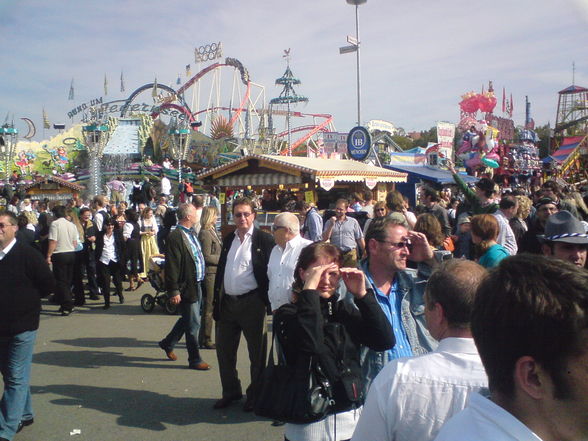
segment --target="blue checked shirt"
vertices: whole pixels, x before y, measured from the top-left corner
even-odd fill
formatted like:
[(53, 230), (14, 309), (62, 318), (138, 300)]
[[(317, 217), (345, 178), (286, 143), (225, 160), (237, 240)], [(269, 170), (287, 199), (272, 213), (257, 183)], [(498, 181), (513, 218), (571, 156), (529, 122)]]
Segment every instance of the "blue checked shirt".
[(412, 357), (413, 353), (408, 338), (406, 330), (402, 323), (402, 313), (401, 311), (402, 297), (398, 292), (399, 288), (398, 278), (395, 277), (388, 295), (381, 292), (376, 286), (368, 269), (366, 260), (362, 266), (367, 279), (374, 291), (376, 298), (392, 327), (396, 340), (396, 345), (391, 349), (387, 351), (388, 361), (403, 357)]
[(194, 257), (195, 264), (196, 270), (195, 272), (196, 276), (196, 281), (199, 282), (204, 279), (205, 271), (205, 263), (203, 255), (201, 249), (200, 245), (193, 231), (181, 225), (176, 226), (180, 228), (187, 237), (191, 246), (192, 253)]

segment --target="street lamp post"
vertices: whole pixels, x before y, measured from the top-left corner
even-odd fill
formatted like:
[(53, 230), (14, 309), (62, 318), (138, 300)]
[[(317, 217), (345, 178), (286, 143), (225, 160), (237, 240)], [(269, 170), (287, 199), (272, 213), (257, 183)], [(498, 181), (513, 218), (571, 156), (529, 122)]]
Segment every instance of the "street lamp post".
[(186, 159), (188, 149), (191, 135), (191, 130), (188, 124), (183, 123), (179, 125), (170, 128), (168, 132), (171, 138), (172, 144), (172, 155), (178, 159), (178, 183), (181, 183), (182, 175), (182, 161)]
[(364, 4), (368, 1), (366, 0), (346, 0), (346, 3), (355, 6), (355, 11), (356, 33), (355, 37), (348, 36), (347, 41), (351, 46), (340, 47), (340, 54), (343, 54), (352, 52), (356, 52), (356, 67), (357, 89), (357, 126), (361, 126), (361, 94), (360, 71), (360, 45), (359, 22), (359, 5)]
[(9, 181), (10, 175), (10, 165), (11, 161), (15, 154), (18, 137), (18, 129), (17, 129), (11, 125), (6, 124), (0, 128), (0, 158), (4, 161), (5, 179), (5, 185), (7, 185)]
[(90, 181), (89, 186), (94, 196), (101, 194), (102, 172), (101, 174), (103, 153), (109, 137), (109, 128), (107, 124), (96, 121), (90, 121), (83, 126), (82, 131), (84, 137), (86, 150), (87, 150), (89, 158)]

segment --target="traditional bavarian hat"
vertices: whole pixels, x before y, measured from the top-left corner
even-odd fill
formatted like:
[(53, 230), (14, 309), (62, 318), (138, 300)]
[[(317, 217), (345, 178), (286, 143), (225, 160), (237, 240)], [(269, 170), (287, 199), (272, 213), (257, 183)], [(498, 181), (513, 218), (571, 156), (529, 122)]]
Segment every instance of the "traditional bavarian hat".
[(548, 217), (543, 235), (537, 235), (538, 239), (542, 242), (563, 242), (575, 244), (588, 244), (588, 236), (582, 223), (568, 211), (562, 210)]

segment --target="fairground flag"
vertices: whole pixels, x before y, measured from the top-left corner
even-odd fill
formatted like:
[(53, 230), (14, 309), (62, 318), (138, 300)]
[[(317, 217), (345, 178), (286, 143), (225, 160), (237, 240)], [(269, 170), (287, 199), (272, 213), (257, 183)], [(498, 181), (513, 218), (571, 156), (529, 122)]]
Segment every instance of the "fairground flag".
[(153, 97), (157, 97), (158, 95), (158, 88), (157, 79), (156, 77), (153, 85), (152, 94)]
[(43, 108), (42, 112), (43, 118), (43, 125), (44, 129), (50, 129), (50, 122), (48, 118), (47, 114), (44, 108)]
[(176, 81), (176, 84), (179, 85), (181, 84), (181, 77), (179, 73)]
[(104, 95), (108, 95), (108, 82), (106, 74), (105, 73), (104, 80)]
[(191, 68), (190, 64), (187, 64), (186, 67), (186, 77), (190, 77), (191, 75)]
[(120, 91), (122, 92), (126, 91), (125, 90), (124, 82), (123, 71), (121, 71), (120, 80)]
[(68, 100), (74, 100), (74, 82), (73, 78), (72, 78), (69, 91)]
[(503, 87), (502, 105), (502, 113), (505, 113), (506, 111), (506, 103), (505, 88)]

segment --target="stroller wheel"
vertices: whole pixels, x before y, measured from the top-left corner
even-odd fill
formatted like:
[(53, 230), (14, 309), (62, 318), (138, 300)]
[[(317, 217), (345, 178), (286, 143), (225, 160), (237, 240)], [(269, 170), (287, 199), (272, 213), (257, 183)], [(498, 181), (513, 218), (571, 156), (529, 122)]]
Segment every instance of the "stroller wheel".
[(144, 311), (148, 313), (152, 312), (155, 306), (155, 301), (154, 297), (150, 294), (144, 294), (141, 298), (141, 306)]
[(177, 314), (177, 309), (178, 311), (177, 305), (171, 303), (169, 299), (168, 299), (165, 304), (165, 309), (168, 314), (173, 315)]

